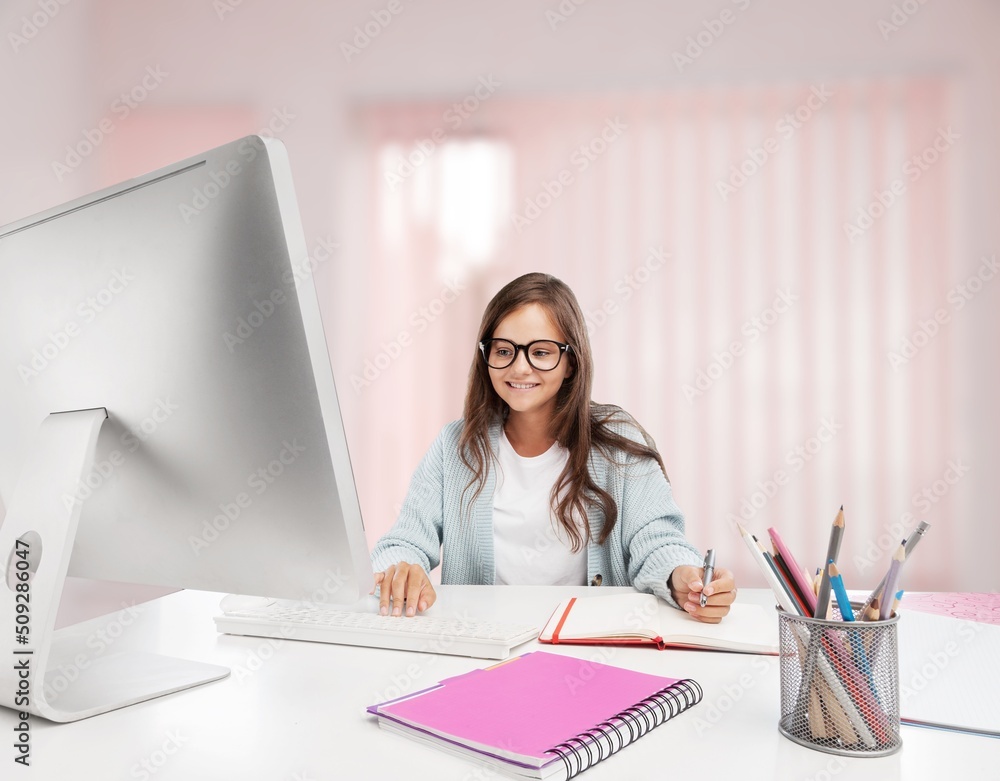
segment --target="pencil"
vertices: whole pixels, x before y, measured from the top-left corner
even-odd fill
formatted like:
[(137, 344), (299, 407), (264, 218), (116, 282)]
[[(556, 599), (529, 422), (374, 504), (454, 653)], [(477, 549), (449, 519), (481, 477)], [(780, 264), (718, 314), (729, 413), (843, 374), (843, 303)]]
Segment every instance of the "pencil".
[[(905, 546), (905, 552), (907, 558), (913, 550), (923, 537), (929, 528), (928, 522), (921, 522), (909, 537), (905, 538), (902, 542)], [(863, 614), (867, 614), (867, 609), (877, 597), (881, 597), (886, 581), (885, 575), (869, 596), (864, 605)], [(865, 618), (865, 620), (873, 620), (871, 619)], [(887, 600), (882, 599), (883, 602)]]
[(786, 565), (789, 577), (806, 604), (808, 609), (806, 616), (815, 615), (815, 602), (816, 598), (809, 585), (809, 579), (805, 571), (797, 563), (790, 549), (786, 545), (774, 527), (769, 527), (767, 531), (773, 544), (777, 560), (780, 553), (780, 559)]
[[(840, 573), (836, 565), (831, 562), (827, 568), (832, 590), (836, 598), (842, 618), (845, 622), (854, 622), (855, 620), (852, 607)], [(848, 637), (854, 656), (855, 661), (867, 678), (873, 693), (877, 693), (870, 665), (867, 658), (862, 640), (857, 631), (847, 631)]]
[(901, 568), (906, 559), (905, 546), (901, 544), (894, 555), (888, 572), (886, 578), (882, 603), (879, 614), (880, 620), (885, 620), (889, 618), (892, 611), (892, 596), (896, 593)]
[(812, 608), (807, 604), (805, 598), (790, 572), (787, 564), (777, 550), (770, 552), (763, 550), (766, 560), (773, 563), (780, 577), (781, 581), (799, 606), (801, 615), (808, 616), (813, 612)]
[(742, 525), (737, 522), (738, 530), (747, 547), (770, 587), (779, 606), (787, 613), (794, 615), (803, 615), (795, 601), (787, 591), (773, 563), (766, 558), (765, 552), (757, 541)]
[(825, 705), (826, 711), (833, 723), (834, 729), (839, 736), (844, 746), (851, 746), (859, 742), (860, 738), (851, 725), (848, 715), (840, 705), (826, 680), (821, 677), (817, 680), (817, 687), (821, 703)]
[(816, 601), (815, 617), (824, 619), (828, 617), (830, 598), (830, 577), (825, 563), (832, 562), (836, 563), (838, 557), (844, 530), (844, 516), (842, 504), (832, 525), (828, 548)]

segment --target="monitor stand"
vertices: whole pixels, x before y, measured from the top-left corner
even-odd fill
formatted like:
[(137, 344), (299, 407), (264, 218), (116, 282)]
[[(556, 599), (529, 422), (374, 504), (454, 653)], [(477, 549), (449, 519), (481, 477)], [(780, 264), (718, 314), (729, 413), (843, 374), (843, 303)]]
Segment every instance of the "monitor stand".
[[(41, 425), (0, 529), (0, 696), (0, 705), (57, 722), (70, 722), (229, 676), (226, 667), (142, 653), (111, 653), (94, 658), (93, 649), (85, 648), (85, 637), (53, 628), (81, 513), (81, 502), (63, 500), (76, 495), (77, 488), (93, 468), (99, 432), (108, 416), (104, 408), (50, 414)], [(73, 666), (74, 679), (69, 682), (56, 666), (59, 660), (79, 660), (81, 653), (87, 663)]]

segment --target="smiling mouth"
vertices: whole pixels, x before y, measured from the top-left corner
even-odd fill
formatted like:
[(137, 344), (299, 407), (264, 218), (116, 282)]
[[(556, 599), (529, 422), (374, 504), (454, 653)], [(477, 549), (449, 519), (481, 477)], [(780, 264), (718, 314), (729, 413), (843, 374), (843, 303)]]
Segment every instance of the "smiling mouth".
[(527, 384), (519, 383), (507, 382), (507, 385), (512, 388), (518, 390), (529, 390), (537, 386), (539, 384)]

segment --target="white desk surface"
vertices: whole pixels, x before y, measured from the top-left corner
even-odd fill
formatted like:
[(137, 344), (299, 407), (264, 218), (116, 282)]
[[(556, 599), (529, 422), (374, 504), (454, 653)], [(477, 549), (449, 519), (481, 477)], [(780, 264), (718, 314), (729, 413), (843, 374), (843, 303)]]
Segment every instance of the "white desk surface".
[[(154, 781), (220, 779), (284, 781), (325, 781), (335, 779), (451, 779), (465, 781), (505, 777), (406, 738), (383, 732), (363, 710), (374, 702), (425, 687), (442, 678), (489, 664), (486, 660), (344, 646), (219, 635), (212, 620), (221, 595), (187, 590), (139, 606), (139, 615), (111, 614), (72, 627), (96, 657), (127, 649), (149, 651), (231, 666), (233, 674), (227, 679), (73, 723), (57, 724), (34, 718), (30, 722), (31, 768), (15, 765), (12, 738), (16, 713), (0, 707), (0, 778), (69, 780), (148, 779)], [(868, 779), (914, 781), (964, 776), (968, 771), (994, 773), (1000, 759), (1000, 740), (903, 725), (903, 750), (887, 758), (846, 759), (801, 747), (778, 734), (779, 678), (777, 657), (672, 650), (547, 646), (532, 642), (519, 647), (515, 653), (541, 649), (659, 674), (696, 679), (705, 688), (704, 702), (584, 774), (588, 781), (672, 778), (707, 779)], [(442, 587), (432, 614), (543, 622), (561, 599), (573, 594), (609, 593), (611, 589), (548, 587), (451, 587)], [(773, 605), (766, 591), (740, 590), (741, 600)]]

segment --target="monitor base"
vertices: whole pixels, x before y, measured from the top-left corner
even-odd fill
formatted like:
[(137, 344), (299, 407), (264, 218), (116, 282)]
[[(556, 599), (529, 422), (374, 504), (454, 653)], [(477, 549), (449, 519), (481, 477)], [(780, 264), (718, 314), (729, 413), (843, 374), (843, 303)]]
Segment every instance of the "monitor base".
[[(142, 653), (117, 653), (96, 657), (70, 629), (55, 632), (55, 621), (83, 504), (74, 498), (93, 468), (98, 436), (108, 412), (101, 408), (51, 414), (43, 421), (26, 461), (0, 530), (0, 652), (9, 658), (0, 662), (0, 705), (57, 722), (71, 722), (228, 676), (229, 668)], [(72, 666), (72, 681), (56, 660), (86, 660)]]

